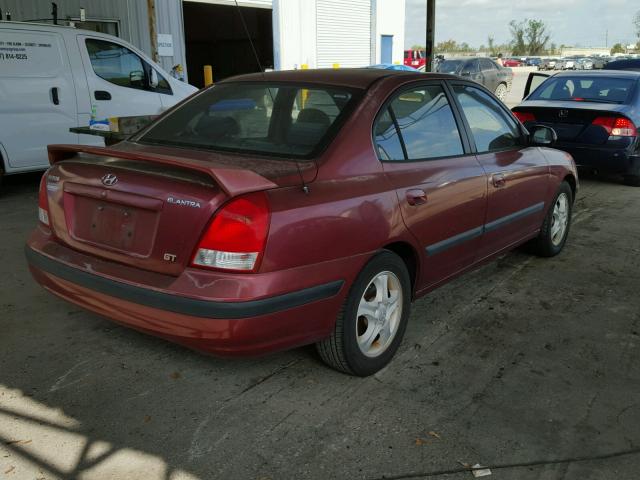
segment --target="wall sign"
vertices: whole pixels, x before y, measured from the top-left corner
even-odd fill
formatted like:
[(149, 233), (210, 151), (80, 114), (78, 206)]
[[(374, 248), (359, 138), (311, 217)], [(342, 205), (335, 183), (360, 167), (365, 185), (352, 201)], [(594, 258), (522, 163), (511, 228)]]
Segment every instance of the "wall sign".
[(174, 56), (173, 39), (171, 34), (157, 34), (158, 56), (163, 56), (170, 57)]

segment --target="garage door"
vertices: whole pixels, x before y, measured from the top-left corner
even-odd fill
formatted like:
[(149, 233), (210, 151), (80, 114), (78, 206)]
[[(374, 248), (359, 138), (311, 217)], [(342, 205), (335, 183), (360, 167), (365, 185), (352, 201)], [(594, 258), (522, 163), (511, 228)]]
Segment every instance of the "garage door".
[(319, 68), (328, 68), (337, 62), (342, 67), (362, 67), (370, 64), (371, 42), (370, 38), (371, 22), (371, 0), (317, 0), (316, 6), (317, 18), (317, 64)]

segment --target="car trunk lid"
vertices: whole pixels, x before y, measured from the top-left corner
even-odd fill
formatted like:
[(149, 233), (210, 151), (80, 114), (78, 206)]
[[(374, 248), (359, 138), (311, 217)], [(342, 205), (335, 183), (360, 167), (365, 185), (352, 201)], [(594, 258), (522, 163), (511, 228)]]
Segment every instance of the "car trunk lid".
[(179, 275), (189, 263), (202, 233), (218, 208), (230, 198), (247, 193), (275, 188), (279, 185), (250, 169), (231, 166), (227, 164), (181, 157), (155, 152), (76, 146), (49, 146), (49, 153), (52, 166), (47, 175), (47, 190), (51, 227), (58, 240), (76, 250), (146, 270), (172, 275)]
[(624, 105), (616, 105), (608, 103), (582, 102), (577, 101), (555, 102), (550, 106), (551, 102), (535, 101), (527, 101), (515, 108), (513, 112), (527, 112), (533, 114), (535, 118), (535, 123), (552, 127), (557, 133), (559, 141), (584, 144), (603, 145), (608, 141), (609, 133), (604, 129), (592, 123), (596, 118), (604, 116), (619, 116), (619, 112), (624, 110)]

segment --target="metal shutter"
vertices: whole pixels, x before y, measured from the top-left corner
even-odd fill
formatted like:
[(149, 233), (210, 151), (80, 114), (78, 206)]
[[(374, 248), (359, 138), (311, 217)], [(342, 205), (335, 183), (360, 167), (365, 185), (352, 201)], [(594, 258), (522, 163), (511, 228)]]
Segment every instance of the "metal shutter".
[(370, 64), (371, 40), (370, 34), (371, 30), (371, 0), (316, 0), (317, 51), (317, 68), (328, 68), (337, 63), (342, 67), (362, 67)]

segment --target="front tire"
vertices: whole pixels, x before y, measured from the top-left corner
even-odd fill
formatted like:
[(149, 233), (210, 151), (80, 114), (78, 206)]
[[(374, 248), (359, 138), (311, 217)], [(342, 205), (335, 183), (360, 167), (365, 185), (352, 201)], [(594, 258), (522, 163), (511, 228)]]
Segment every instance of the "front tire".
[(551, 257), (559, 254), (562, 250), (566, 242), (570, 228), (573, 202), (573, 191), (567, 182), (563, 181), (560, 186), (556, 195), (546, 215), (538, 237), (532, 241), (531, 246), (534, 254), (544, 257)]
[(330, 337), (317, 343), (317, 350), (323, 361), (336, 370), (353, 375), (362, 376), (372, 375), (388, 364), (395, 354), (402, 340), (409, 316), (411, 299), (411, 282), (406, 265), (399, 256), (389, 251), (382, 251), (370, 260), (356, 278), (338, 315), (334, 329)]

